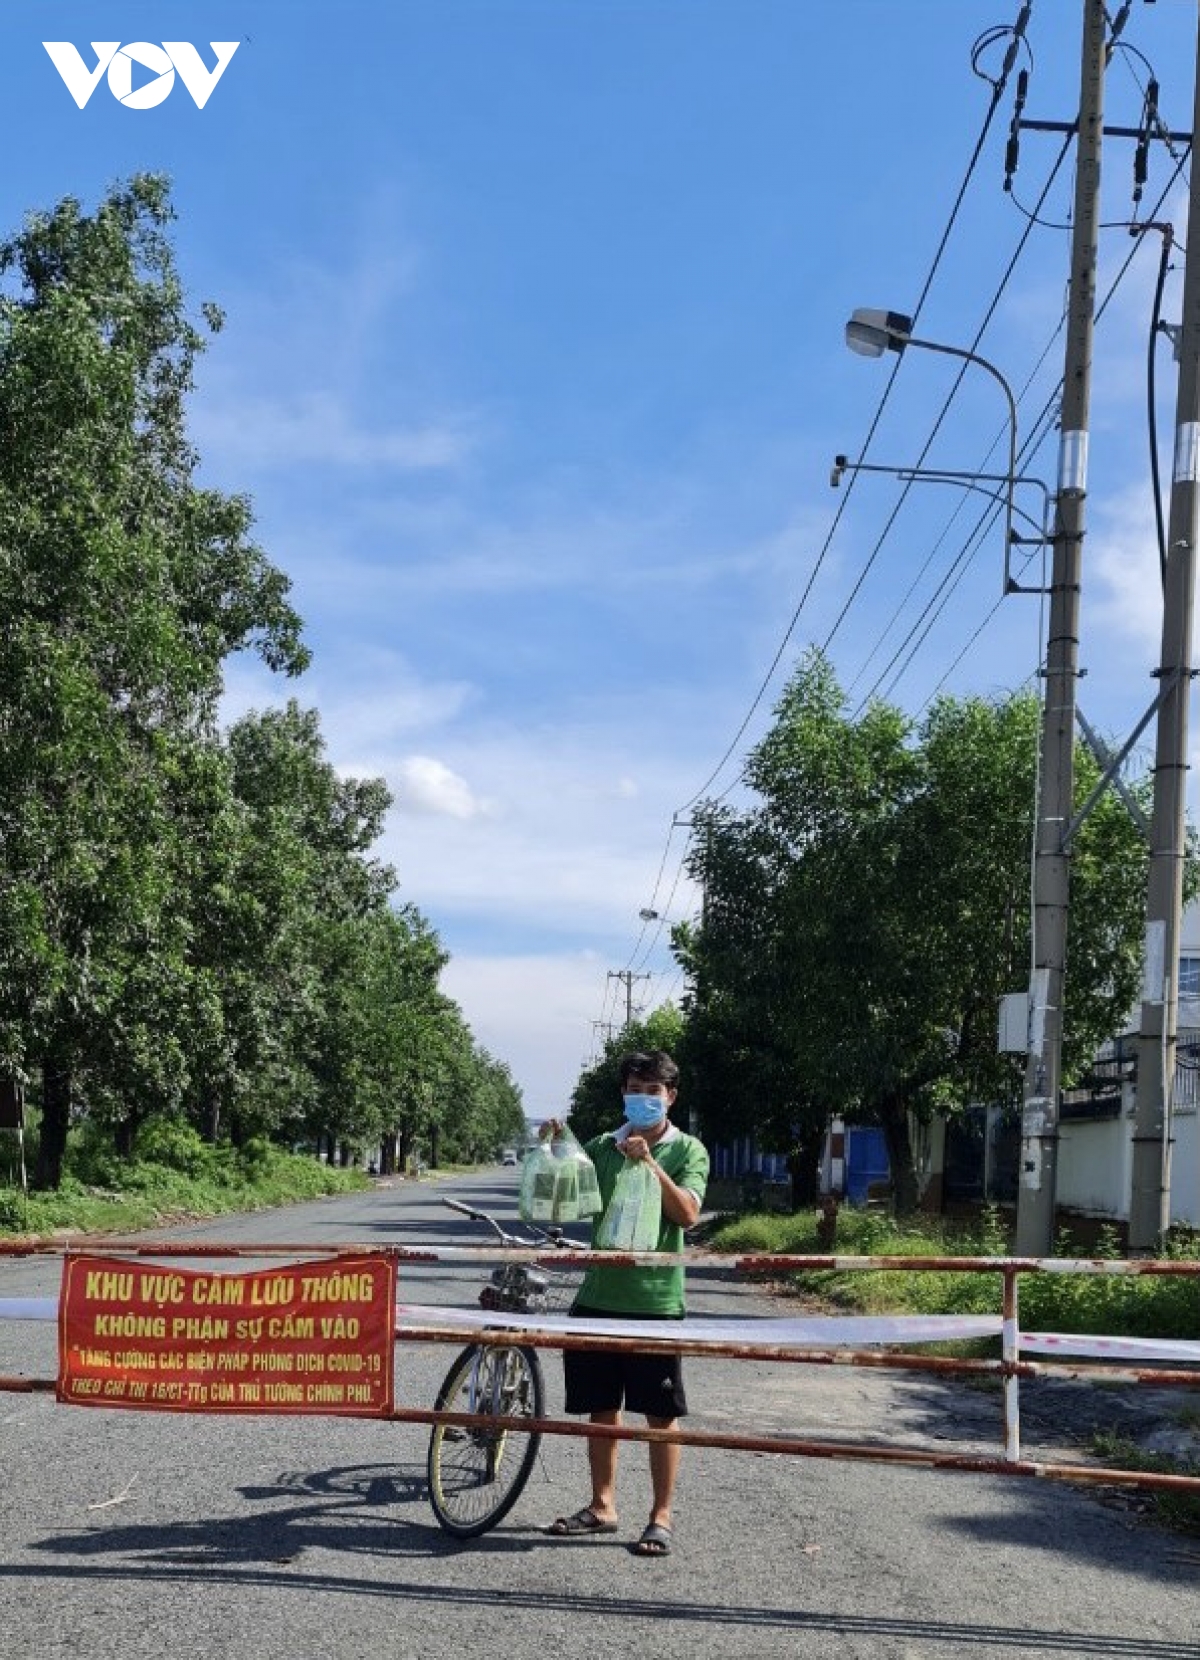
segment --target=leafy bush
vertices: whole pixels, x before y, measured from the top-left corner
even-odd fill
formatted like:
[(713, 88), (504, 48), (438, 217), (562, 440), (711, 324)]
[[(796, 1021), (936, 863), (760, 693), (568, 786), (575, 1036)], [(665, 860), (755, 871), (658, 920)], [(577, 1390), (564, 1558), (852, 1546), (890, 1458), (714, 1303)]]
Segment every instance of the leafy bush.
[(161, 1166), (192, 1177), (201, 1177), (210, 1169), (213, 1150), (204, 1142), (196, 1129), (182, 1120), (157, 1116), (145, 1121), (138, 1129), (134, 1144), (135, 1159), (148, 1164)]

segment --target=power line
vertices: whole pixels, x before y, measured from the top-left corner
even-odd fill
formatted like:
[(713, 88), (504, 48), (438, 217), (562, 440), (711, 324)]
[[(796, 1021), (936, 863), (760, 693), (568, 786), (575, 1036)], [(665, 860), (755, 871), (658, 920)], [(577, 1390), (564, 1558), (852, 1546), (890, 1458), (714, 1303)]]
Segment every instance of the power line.
[[(941, 533), (882, 632), (861, 666), (858, 674), (850, 686), (851, 691), (899, 618), (931, 564), (957, 516), (967, 504), (964, 498)], [(914, 482), (909, 479), (900, 495), (860, 578), (829, 635), (823, 649), (827, 649), (855, 598), (870, 567), (877, 556)], [(1014, 253), (1004, 277), (972, 345), (972, 349), (978, 346), (984, 331), (1023, 251), (1037, 216), (1036, 212), (1030, 219)], [(936, 590), (906, 637), (868, 693), (864, 703), (876, 694), (887, 679), (890, 672), (934, 605), (941, 590), (940, 586)], [(973, 540), (980, 535), (983, 519), (993, 524), (996, 516), (993, 509), (986, 509), (982, 518), (968, 535), (967, 544), (960, 551), (943, 581), (943, 586), (958, 568), (960, 577), (979, 551), (978, 546), (963, 565), (959, 568)], [(1063, 143), (1056, 161), (1038, 198), (1037, 206), (1039, 210), (1043, 206), (1076, 132), (1074, 125), (1064, 136)], [(914, 465), (919, 467), (923, 461), (958, 389), (967, 368), (964, 364), (940, 412), (930, 437)], [(1023, 399), (1048, 353), (1061, 332), (1062, 324), (1061, 319), (1059, 324), (1026, 382), (1018, 402)], [(1178, 155), (1172, 145), (1168, 144), (1168, 150), (1177, 164), (1171, 179), (1160, 197), (1151, 219), (1156, 217), (1158, 210), (1180, 172), (1186, 158)], [(1109, 48), (1116, 43), (1124, 25), (1125, 16), (1118, 16), (1111, 24)], [(890, 695), (891, 691), (912, 660), (911, 656), (899, 673), (893, 678), (884, 695)], [(930, 628), (945, 607), (943, 602), (930, 619)], [(927, 627), (917, 642), (918, 648), (930, 631)], [(1053, 397), (1056, 400), (1062, 385), (1061, 377)], [(995, 447), (994, 443), (988, 453), (989, 457)], [(1136, 49), (1122, 46), (1123, 51)], [(1129, 222), (1121, 221), (1123, 227)]]
[[(846, 493), (842, 498), (807, 583), (769, 668), (750, 707), (733, 740), (706, 781), (681, 811), (685, 811), (700, 800), (721, 772), (739, 744), (772, 681), (829, 550), (849, 500), (855, 477), (853, 473)], [(927, 617), (928, 623), (890, 684), (894, 687), (911, 666), (917, 652), (940, 615), (967, 567), (979, 551), (978, 545), (971, 554), (971, 545), (996, 518), (996, 510), (992, 508), (984, 511), (933, 598), (944, 591), (942, 605), (930, 616), (931, 600), (868, 696), (872, 696)], [(988, 133), (1014, 57), (1017, 40), (1022, 37), (1029, 10), (1026, 6), (1014, 32), (1014, 40), (1002, 78), (993, 84), (993, 96), (948, 221), (944, 229), (913, 314), (915, 320), (931, 288)], [(878, 554), (911, 484), (906, 487), (851, 595), (826, 641), (826, 647), (832, 641)], [(975, 345), (981, 339), (1025, 246), (1031, 227), (1027, 225), (975, 339)], [(860, 458), (866, 456), (890, 396), (899, 367), (898, 360), (885, 386), (860, 453)], [(649, 919), (644, 919), (644, 925), (630, 955), (629, 966), (647, 961), (662, 932), (663, 920), (656, 917), (659, 925), (643, 949)], [(674, 831), (680, 821), (676, 815), (670, 827), (648, 909), (654, 909), (670, 852)], [(936, 546), (866, 660), (870, 661), (899, 616), (936, 551)], [(935, 689), (935, 694), (1000, 607), (997, 601)], [(1070, 144), (1072, 134), (1067, 133), (1063, 146), (1039, 198), (1039, 206), (1051, 187)], [(961, 371), (922, 452), (922, 459), (927, 453), (952, 401), (962, 377)], [(1128, 268), (1133, 256), (1132, 252), (1124, 263), (1097, 314), (1099, 319)], [(1159, 206), (1174, 185), (1187, 158), (1186, 154), (1178, 159), (1174, 173), (1159, 198)], [(1060, 323), (1021, 393), (1022, 398), (1061, 330)], [(672, 900), (687, 859), (685, 854), (677, 868), (671, 891)], [(1056, 403), (1062, 380), (1039, 418), (1039, 423)], [(1027, 453), (1034, 454), (1047, 434), (1047, 428)], [(722, 801), (733, 787), (732, 783), (717, 799)], [(944, 530), (937, 546), (946, 535)]]
[[(986, 528), (985, 521), (994, 522), (996, 509), (985, 509), (928, 605), (907, 636), (904, 645), (913, 642), (913, 649), (885, 689), (884, 696), (891, 696), (899, 682), (908, 671), (970, 563), (980, 552), (979, 537)], [(1020, 453), (1023, 464), (1032, 459), (1050, 434), (1063, 383), (1061, 376), (1035, 421), (1034, 426)], [(1096, 312), (1096, 323), (1100, 322), (1124, 279), (1141, 246), (1140, 240), (1133, 245), (1112, 281)], [(1180, 156), (1152, 211), (1151, 218), (1156, 218), (1186, 165), (1191, 146)], [(927, 703), (941, 688), (986, 624), (993, 618), (1005, 596), (1001, 596), (992, 606), (964, 649), (939, 681)], [(1039, 361), (1038, 368), (1062, 331), (1061, 320)], [(930, 606), (944, 590), (943, 604), (930, 616)], [(867, 697), (873, 696), (888, 674), (886, 669)], [(914, 642), (914, 636), (927, 616), (928, 624)]]
[[(913, 322), (917, 320), (935, 280), (1017, 56), (1024, 41), (1033, 4), (1025, 0), (1012, 27), (1002, 26), (978, 38), (972, 51), (972, 68), (978, 75), (978, 52), (1007, 33), (1010, 37), (999, 78), (989, 81), (992, 95), (954, 201), (912, 313)], [(673, 816), (648, 909), (654, 910), (674, 833), (681, 816), (705, 796), (737, 749), (770, 686), (825, 561), (852, 496), (856, 474), (852, 475), (835, 513), (806, 584), (770, 664), (735, 735), (704, 783)], [(866, 457), (890, 398), (900, 365), (897, 359), (883, 389), (859, 453), (860, 460)], [(627, 966), (632, 967), (646, 934), (645, 924), (633, 946)], [(661, 933), (662, 922), (640, 959), (644, 963)], [(684, 860), (680, 864), (672, 889), (672, 897), (682, 874)], [(723, 800), (731, 791), (733, 783), (716, 799)]]
[[(772, 660), (746, 714), (729, 745), (706, 780), (679, 811), (686, 812), (704, 797), (734, 754), (771, 684), (830, 549), (853, 492), (854, 478), (853, 474), (826, 535), (806, 584)], [(1028, 0), (1018, 14), (1000, 78), (993, 83), (989, 105), (953, 205), (911, 316), (915, 325), (934, 281), (991, 127), (1027, 26), (1032, 7)], [(859, 455), (861, 461), (867, 454), (888, 402), (899, 370), (898, 358), (884, 387)]]
[[(875, 563), (892, 528), (916, 481), (910, 479), (905, 484), (851, 592), (823, 643), (822, 650), (827, 652)], [(1033, 224), (1029, 222), (1025, 227), (969, 348), (974, 352), (981, 341), (1032, 235)], [(958, 372), (914, 465), (920, 468), (928, 454), (970, 366), (964, 361)], [(869, 663), (898, 618), (913, 590), (929, 563), (928, 558), (910, 589), (896, 609), (864, 663)], [(1039, 203), (1044, 201), (1070, 148), (1073, 135), (1067, 135), (1039, 198)]]

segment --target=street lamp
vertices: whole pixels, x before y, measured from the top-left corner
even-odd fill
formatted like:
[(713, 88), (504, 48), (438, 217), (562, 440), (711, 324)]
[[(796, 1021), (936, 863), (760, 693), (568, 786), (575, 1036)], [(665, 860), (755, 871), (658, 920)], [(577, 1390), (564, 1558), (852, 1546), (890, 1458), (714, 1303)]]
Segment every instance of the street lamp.
[(1007, 579), (1009, 549), (1013, 541), (1014, 492), (1017, 458), (1017, 420), (1016, 401), (1008, 381), (994, 364), (971, 350), (914, 337), (912, 333), (913, 319), (905, 315), (885, 309), (861, 308), (855, 310), (845, 326), (846, 346), (859, 355), (881, 358), (888, 349), (900, 354), (910, 345), (976, 364), (988, 372), (1002, 389), (1007, 402), (1009, 421), (1009, 463), (1005, 481), (1005, 566)]

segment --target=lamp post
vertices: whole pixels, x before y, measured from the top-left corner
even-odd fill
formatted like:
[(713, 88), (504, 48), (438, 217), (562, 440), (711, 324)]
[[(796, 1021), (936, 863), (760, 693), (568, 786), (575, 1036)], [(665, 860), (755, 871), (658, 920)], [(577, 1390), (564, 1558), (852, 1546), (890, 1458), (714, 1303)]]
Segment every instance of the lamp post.
[[(1028, 1047), (1024, 1096), (1022, 1164), (1022, 1201), (1018, 1215), (1018, 1237), (1030, 1254), (1048, 1254), (1056, 1174), (1057, 1099), (1061, 1049), (1061, 988), (1065, 961), (1066, 881), (1063, 830), (1068, 818), (1062, 803), (1071, 801), (1071, 739), (1074, 721), (1072, 660), (1058, 683), (1066, 682), (1068, 693), (1045, 698), (1039, 780), (1046, 766), (1048, 750), (1055, 750), (1054, 789), (1044, 794), (1039, 783), (1035, 804), (1036, 832), (1030, 992), (1027, 1001)], [(1004, 394), (1009, 416), (1009, 462), (1007, 474), (989, 477), (1004, 489), (1005, 525), (1005, 592), (1019, 589), (1009, 576), (1009, 556), (1014, 539), (1014, 493), (1017, 480), (1017, 405), (1009, 382), (994, 364), (971, 350), (913, 337), (911, 317), (887, 310), (857, 309), (844, 328), (847, 346), (860, 355), (878, 357), (891, 350), (901, 353), (910, 345), (977, 364), (993, 378)], [(1049, 500), (1043, 485), (1045, 509), (1041, 542), (1046, 541)]]
[(968, 349), (914, 337), (912, 333), (912, 319), (904, 314), (882, 309), (860, 308), (855, 310), (845, 326), (845, 341), (851, 350), (862, 356), (881, 357), (888, 349), (901, 354), (909, 345), (979, 365), (1000, 387), (1006, 399), (1009, 421), (1009, 452), (1007, 473), (1002, 477), (1007, 487), (1005, 493), (1005, 567), (1007, 572), (1009, 549), (1013, 541), (1014, 493), (1017, 464), (1017, 414), (1015, 397), (1007, 380), (997, 367), (987, 359)]

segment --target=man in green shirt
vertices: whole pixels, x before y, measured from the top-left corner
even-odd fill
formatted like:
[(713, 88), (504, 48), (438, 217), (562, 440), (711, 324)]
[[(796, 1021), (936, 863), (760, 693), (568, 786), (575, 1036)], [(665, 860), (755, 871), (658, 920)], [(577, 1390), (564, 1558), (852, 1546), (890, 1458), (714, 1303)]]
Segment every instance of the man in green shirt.
[[(627, 1160), (643, 1161), (653, 1173), (661, 1190), (661, 1223), (655, 1250), (673, 1255), (683, 1249), (684, 1231), (698, 1220), (708, 1179), (709, 1159), (702, 1142), (671, 1124), (669, 1115), (677, 1095), (679, 1068), (663, 1050), (625, 1055), (619, 1073), (626, 1118), (621, 1127), (587, 1142), (585, 1149), (596, 1168), (603, 1209), (608, 1207), (618, 1174)], [(651, 1428), (671, 1429), (687, 1410), (680, 1356), (603, 1350), (565, 1350), (566, 1412), (588, 1414), (593, 1424), (620, 1425), (622, 1408), (645, 1415)], [(683, 1266), (618, 1268), (594, 1265), (588, 1269), (572, 1310), (573, 1315), (642, 1320), (682, 1319), (685, 1315)], [(615, 1494), (618, 1441), (596, 1437), (587, 1441), (592, 1493), (588, 1506), (553, 1523), (548, 1532), (558, 1536), (615, 1532), (617, 1524)], [(674, 1443), (655, 1441), (648, 1444), (653, 1501), (649, 1521), (633, 1551), (641, 1556), (663, 1556), (671, 1551), (672, 1503), (681, 1449)]]

